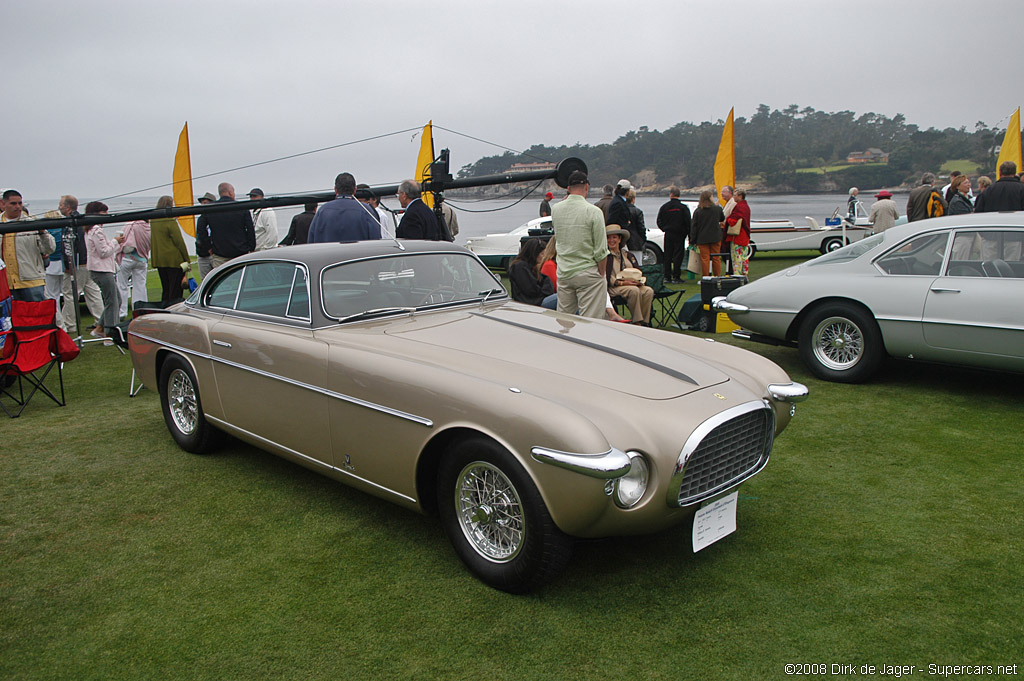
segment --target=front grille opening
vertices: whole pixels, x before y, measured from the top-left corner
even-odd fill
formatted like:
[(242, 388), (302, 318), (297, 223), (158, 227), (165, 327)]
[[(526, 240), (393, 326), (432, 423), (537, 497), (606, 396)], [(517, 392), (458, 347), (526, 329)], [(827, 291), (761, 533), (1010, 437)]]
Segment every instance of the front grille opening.
[(691, 503), (757, 470), (768, 456), (774, 427), (768, 409), (760, 409), (740, 415), (714, 428), (701, 442), (688, 461), (680, 487), (678, 497), (680, 506)]

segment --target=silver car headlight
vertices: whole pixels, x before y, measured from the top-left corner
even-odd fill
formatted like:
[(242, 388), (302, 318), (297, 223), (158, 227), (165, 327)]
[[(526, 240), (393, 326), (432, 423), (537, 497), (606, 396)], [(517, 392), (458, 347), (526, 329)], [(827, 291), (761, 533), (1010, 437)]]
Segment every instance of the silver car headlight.
[(637, 504), (643, 496), (647, 489), (649, 481), (649, 465), (643, 455), (638, 452), (631, 451), (626, 453), (630, 457), (631, 463), (630, 468), (625, 474), (614, 481), (614, 492), (613, 497), (617, 505), (623, 508), (630, 508)]

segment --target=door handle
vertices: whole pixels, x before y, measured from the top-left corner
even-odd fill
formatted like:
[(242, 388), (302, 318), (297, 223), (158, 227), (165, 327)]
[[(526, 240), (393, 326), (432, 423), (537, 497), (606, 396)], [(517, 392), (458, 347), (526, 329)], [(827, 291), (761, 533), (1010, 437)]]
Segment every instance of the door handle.
[(934, 287), (929, 290), (936, 293), (960, 293), (961, 291), (960, 289), (948, 288)]
[(230, 343), (218, 340), (214, 340), (211, 342), (215, 345), (226, 348), (230, 349), (232, 347)]

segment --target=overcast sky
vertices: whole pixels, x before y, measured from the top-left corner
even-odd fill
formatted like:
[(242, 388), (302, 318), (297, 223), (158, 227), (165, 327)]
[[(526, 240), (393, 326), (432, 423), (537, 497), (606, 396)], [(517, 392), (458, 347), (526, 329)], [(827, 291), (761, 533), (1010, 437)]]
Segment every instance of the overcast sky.
[[(149, 197), (170, 191), (148, 188), (170, 182), (178, 133), (189, 122), (193, 176), (196, 195), (216, 190), (217, 181), (231, 181), (240, 194), (257, 185), (271, 195), (330, 189), (335, 174), (344, 170), (371, 184), (395, 183), (412, 175), (419, 143), (411, 132), (239, 171), (232, 168), (423, 126), (426, 122), (518, 150), (534, 144), (605, 143), (644, 125), (661, 131), (677, 123), (723, 120), (732, 106), (738, 117), (751, 117), (759, 104), (904, 116), (923, 128), (1002, 123), (1024, 99), (1018, 39), (1024, 20), (1024, 1), (1012, 0), (981, 2), (878, 0), (737, 0), (733, 2), (558, 0), (396, 2), (221, 0), (163, 2), (32, 0), (6, 10), (0, 53), (5, 73), (1, 188), (17, 187), (28, 198), (47, 199), (65, 192), (96, 199), (141, 190)], [(451, 148), (452, 170), (502, 149), (437, 129), (434, 146)], [(1007, 38), (1011, 59), (997, 59), (1000, 26), (1012, 28)]]

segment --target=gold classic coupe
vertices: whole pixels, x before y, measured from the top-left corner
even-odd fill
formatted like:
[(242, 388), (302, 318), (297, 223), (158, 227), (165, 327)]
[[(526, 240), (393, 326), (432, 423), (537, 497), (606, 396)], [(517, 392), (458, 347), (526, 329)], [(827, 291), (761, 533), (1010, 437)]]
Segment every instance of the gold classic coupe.
[(221, 431), (362, 490), (420, 512), (437, 513), (459, 557), (484, 583), (509, 592), (527, 592), (553, 577), (567, 564), (574, 539), (645, 533), (689, 522), (695, 551), (735, 529), (736, 487), (766, 465), (775, 438), (808, 392), (771, 362), (745, 350), (674, 333), (564, 315), (510, 301), (500, 281), (470, 251), (444, 242), (378, 241), (287, 247), (242, 256), (213, 271), (185, 303), (133, 320), (128, 334), (133, 363), (146, 386), (158, 390), (166, 423), (178, 445), (194, 454), (210, 451)]

